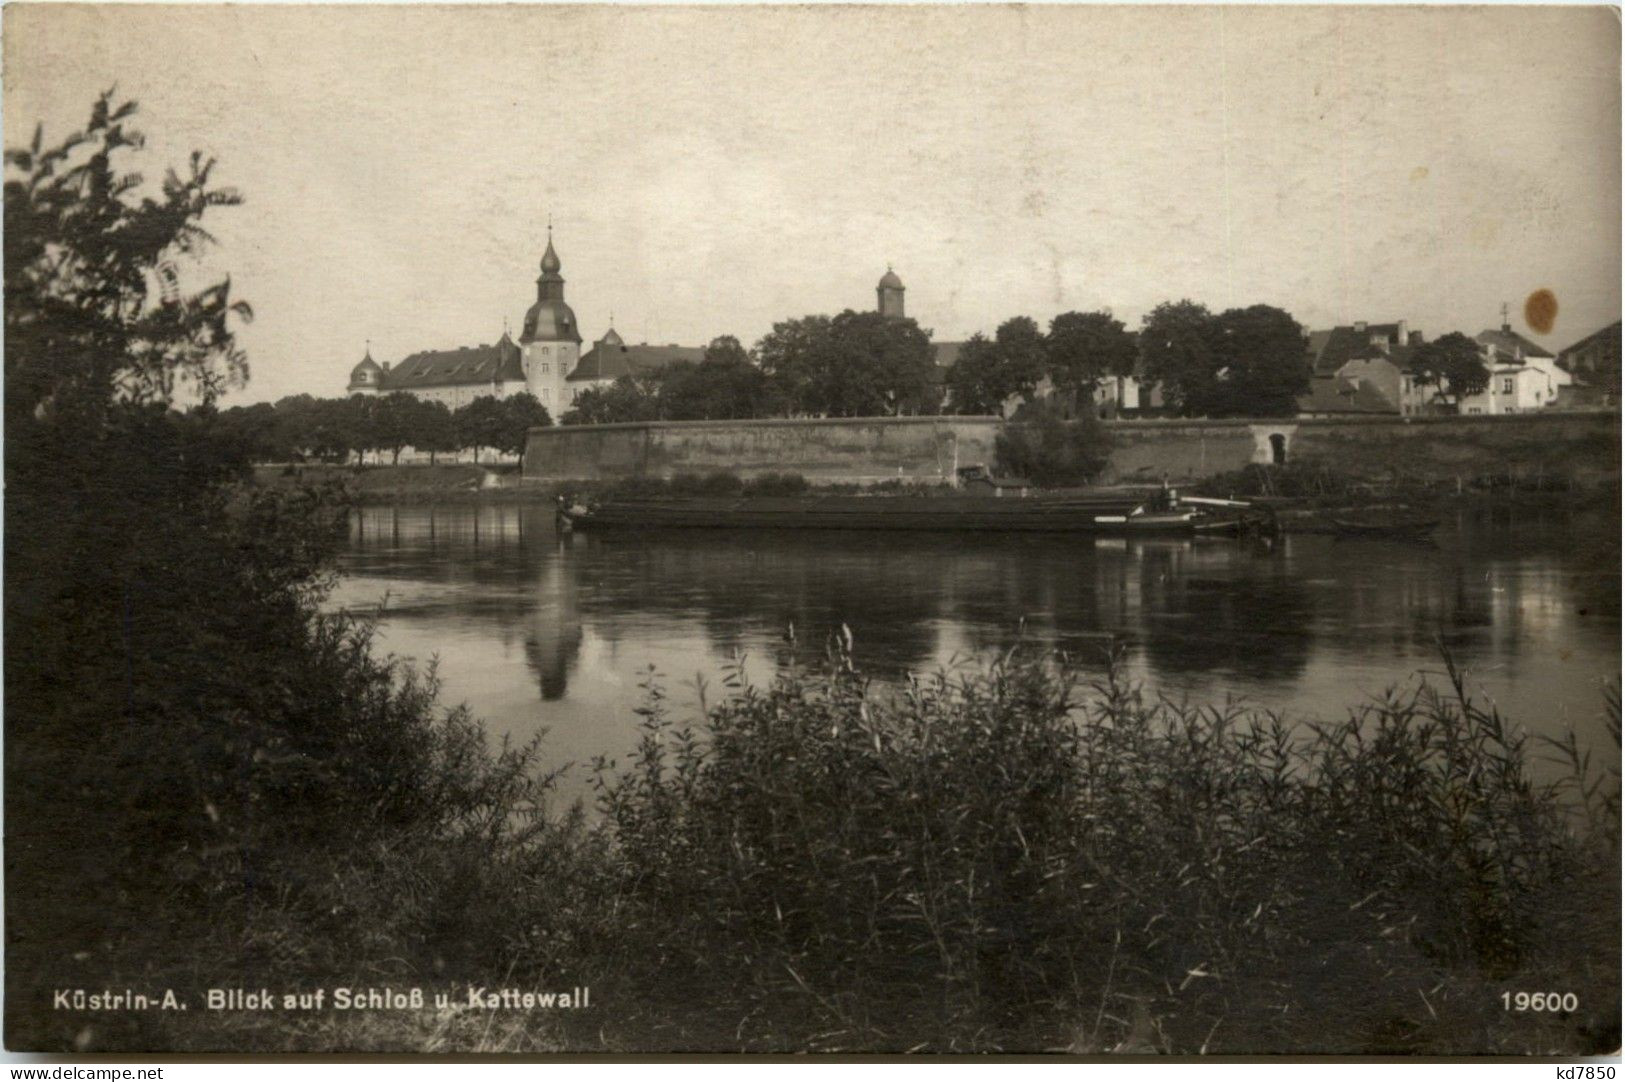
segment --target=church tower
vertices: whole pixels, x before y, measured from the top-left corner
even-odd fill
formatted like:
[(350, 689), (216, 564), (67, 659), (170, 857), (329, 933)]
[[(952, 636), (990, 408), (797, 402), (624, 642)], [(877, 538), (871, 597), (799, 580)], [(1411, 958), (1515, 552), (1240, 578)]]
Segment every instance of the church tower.
[(900, 319), (905, 318), (904, 301), (904, 286), (900, 279), (888, 265), (888, 270), (878, 283), (877, 291), (879, 312), (883, 317)]
[(520, 343), (527, 388), (556, 420), (568, 406), (565, 378), (579, 362), (581, 338), (574, 313), (564, 301), (564, 279), (560, 273), (561, 262), (554, 249), (549, 225), (547, 247), (540, 264), (541, 273), (537, 280), (537, 300), (526, 312)]

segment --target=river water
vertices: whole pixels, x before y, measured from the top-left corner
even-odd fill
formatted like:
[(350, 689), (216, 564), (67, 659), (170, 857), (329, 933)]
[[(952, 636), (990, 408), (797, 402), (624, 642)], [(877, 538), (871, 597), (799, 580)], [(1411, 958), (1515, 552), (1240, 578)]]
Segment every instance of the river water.
[(1027, 640), (1055, 645), (1092, 663), (1114, 639), (1124, 644), (1130, 675), (1165, 694), (1208, 703), (1234, 698), (1301, 718), (1339, 719), (1348, 707), (1424, 670), (1439, 672), (1441, 641), (1468, 671), (1472, 685), (1528, 730), (1559, 736), (1572, 728), (1601, 764), (1619, 765), (1619, 750), (1605, 729), (1603, 687), (1620, 676), (1620, 529), (1617, 513), (1518, 513), (1504, 509), (1462, 511), (1447, 519), (1430, 544), (1293, 535), (1274, 541), (1119, 539), (1068, 536), (726, 531), (559, 535), (549, 506), (364, 507), (354, 512), (334, 605), (380, 612), (379, 641), (384, 650), (422, 663), (437, 657), (445, 701), (466, 702), (494, 733), (524, 740), (544, 730), (547, 762), (573, 762), (562, 795), (584, 795), (592, 756), (624, 757), (636, 743), (641, 684), (654, 668), (679, 712), (696, 701), (696, 676), (716, 686), (737, 652), (754, 680), (764, 681), (791, 652), (815, 662), (830, 631), (848, 626), (863, 670), (881, 679), (933, 669)]

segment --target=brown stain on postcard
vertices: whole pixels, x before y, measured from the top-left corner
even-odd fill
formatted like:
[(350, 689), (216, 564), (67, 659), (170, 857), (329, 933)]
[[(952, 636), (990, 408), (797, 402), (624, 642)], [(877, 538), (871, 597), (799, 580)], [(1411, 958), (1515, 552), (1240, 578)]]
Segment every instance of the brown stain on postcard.
[(1559, 308), (1555, 294), (1550, 289), (1540, 288), (1531, 293), (1525, 301), (1524, 310), (1525, 321), (1536, 333), (1547, 334), (1552, 330)]

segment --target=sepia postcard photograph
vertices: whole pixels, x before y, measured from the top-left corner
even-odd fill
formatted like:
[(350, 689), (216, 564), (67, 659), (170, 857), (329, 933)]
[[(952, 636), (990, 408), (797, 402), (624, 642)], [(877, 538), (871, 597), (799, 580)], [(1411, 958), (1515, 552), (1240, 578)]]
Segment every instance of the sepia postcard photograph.
[(1618, 1062), (1621, 1021), (1621, 18), (1604, 6), (11, 4), (4, 8), (4, 1047), (13, 1056), (763, 1056), (1068, 1057), (1101, 1061), (1361, 1057)]

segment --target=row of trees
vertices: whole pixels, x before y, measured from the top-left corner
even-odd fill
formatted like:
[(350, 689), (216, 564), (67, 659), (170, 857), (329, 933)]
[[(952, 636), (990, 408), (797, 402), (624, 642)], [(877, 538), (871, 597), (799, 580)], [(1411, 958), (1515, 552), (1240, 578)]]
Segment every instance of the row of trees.
[(553, 423), (547, 411), (535, 397), (523, 393), (502, 398), (482, 396), (455, 410), (442, 403), (399, 392), (381, 396), (356, 395), (337, 399), (317, 399), (307, 394), (285, 397), (275, 403), (233, 407), (220, 412), (220, 419), (235, 433), (254, 461), (341, 460), (364, 453), (389, 454), (394, 463), (407, 446), (431, 455), (472, 450), (477, 460), (482, 447), (506, 454), (522, 454), (528, 429)]
[(945, 378), (949, 408), (960, 414), (998, 414), (1013, 395), (1030, 400), (1046, 378), (1069, 412), (1074, 411), (1078, 400), (1089, 400), (1099, 379), (1132, 374), (1138, 358), (1134, 337), (1107, 312), (1069, 312), (1056, 316), (1047, 334), (1028, 316), (1013, 317), (1000, 325), (991, 340), (977, 332), (963, 346)]
[(1005, 320), (991, 338), (978, 333), (965, 343), (947, 372), (938, 372), (930, 334), (914, 321), (849, 310), (833, 317), (816, 315), (780, 322), (749, 353), (732, 336), (713, 340), (700, 363), (682, 362), (585, 392), (562, 419), (564, 424), (782, 416), (886, 416), (911, 413), (995, 414), (1013, 398), (1032, 400), (1046, 384), (1068, 413), (1078, 413), (1104, 378), (1135, 375), (1162, 386), (1165, 404), (1175, 412), (1188, 415), (1286, 415), (1295, 412), (1297, 397), (1310, 389), (1303, 328), (1286, 312), (1263, 304), (1216, 314), (1189, 300), (1157, 306), (1136, 334), (1108, 312), (1066, 312), (1053, 318), (1046, 332), (1029, 316)]
[[(714, 340), (700, 363), (681, 362), (584, 393), (562, 420), (567, 424), (811, 415), (841, 417), (948, 412), (973, 415), (1002, 413), (1011, 399), (1033, 400), (1046, 388), (1067, 415), (1086, 413), (1101, 380), (1135, 375), (1144, 386), (1159, 385), (1165, 410), (1183, 416), (1291, 416), (1311, 382), (1304, 328), (1285, 310), (1262, 304), (1215, 313), (1200, 303), (1183, 300), (1160, 304), (1145, 316), (1137, 333), (1105, 311), (1061, 313), (1044, 329), (1031, 317), (1019, 316), (1003, 321), (991, 338), (979, 333), (963, 344), (953, 365), (939, 376), (929, 333), (912, 320), (848, 311), (834, 317), (810, 316), (779, 323), (748, 353), (733, 336)], [(1490, 379), (1477, 343), (1455, 332), (1420, 347), (1409, 361), (1416, 384), (1436, 387), (1447, 402), (1481, 392)]]
[(648, 420), (738, 419), (774, 416), (891, 416), (903, 413), (936, 412), (940, 391), (929, 333), (912, 320), (887, 319), (876, 312), (845, 311), (835, 317), (815, 315), (780, 322), (748, 353), (736, 337), (724, 336), (711, 341), (700, 362), (679, 362), (584, 392), (561, 420), (567, 425)]
[(1215, 314), (1202, 304), (1184, 300), (1161, 304), (1147, 314), (1137, 335), (1108, 312), (1067, 312), (1053, 318), (1046, 333), (1029, 317), (1015, 317), (1001, 324), (991, 340), (978, 333), (965, 343), (947, 376), (950, 409), (961, 414), (997, 413), (1012, 396), (1031, 398), (1045, 379), (1070, 410), (1091, 399), (1100, 380), (1134, 375), (1147, 385), (1159, 383), (1166, 408), (1181, 415), (1227, 416), (1240, 415), (1277, 416), (1295, 413), (1298, 396), (1308, 391), (1311, 374), (1305, 360), (1305, 331), (1286, 311), (1261, 304)]
[(722, 336), (711, 341), (700, 362), (676, 362), (634, 378), (624, 376), (609, 386), (591, 388), (580, 395), (560, 420), (565, 424), (594, 424), (654, 420), (748, 419), (781, 413), (781, 403), (772, 380), (751, 358), (736, 337)]

